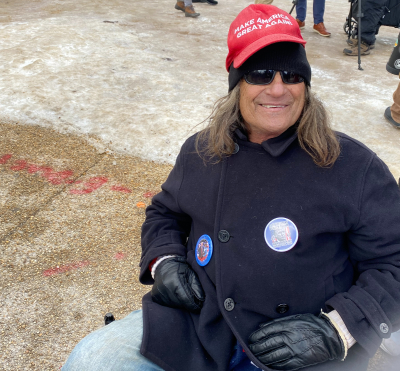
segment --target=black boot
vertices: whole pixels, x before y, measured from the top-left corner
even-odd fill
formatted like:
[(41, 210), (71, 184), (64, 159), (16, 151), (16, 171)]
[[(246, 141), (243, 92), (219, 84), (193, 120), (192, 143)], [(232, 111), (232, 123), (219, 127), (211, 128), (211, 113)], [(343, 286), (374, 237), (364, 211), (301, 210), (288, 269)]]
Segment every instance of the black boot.
[(400, 123), (396, 122), (392, 117), (391, 112), (391, 108), (389, 107), (387, 107), (384, 113), (384, 117), (395, 127), (400, 129)]

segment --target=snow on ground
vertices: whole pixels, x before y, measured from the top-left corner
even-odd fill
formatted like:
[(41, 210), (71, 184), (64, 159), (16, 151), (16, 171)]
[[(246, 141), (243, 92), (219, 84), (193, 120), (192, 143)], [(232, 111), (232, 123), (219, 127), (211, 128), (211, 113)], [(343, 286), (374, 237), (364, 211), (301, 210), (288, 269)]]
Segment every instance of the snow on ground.
[[(218, 6), (195, 4), (195, 9), (202, 14), (198, 19), (185, 18), (183, 13), (174, 9), (174, 0), (143, 1), (101, 0), (8, 0), (0, 3), (0, 118), (25, 123), (53, 127), (60, 131), (87, 135), (88, 140), (100, 148), (107, 147), (115, 151), (161, 162), (173, 162), (183, 141), (200, 126), (195, 126), (208, 117), (214, 101), (227, 93), (227, 73), (224, 67), (227, 52), (226, 37), (230, 23), (241, 9), (253, 2), (246, 0), (221, 0)], [(392, 95), (399, 80), (384, 70), (398, 34), (398, 29), (382, 27), (372, 55), (361, 58), (364, 71), (357, 70), (357, 58), (344, 56), (342, 50), (346, 46), (343, 25), (349, 10), (348, 1), (326, 0), (325, 24), (333, 37), (325, 39), (312, 31), (312, 1), (308, 0), (308, 15), (303, 36), (308, 42), (306, 50), (313, 70), (312, 88), (326, 104), (332, 114), (334, 127), (362, 141), (379, 154), (396, 176), (400, 176), (400, 131), (390, 126), (383, 118), (383, 110), (392, 103)], [(287, 0), (275, 0), (273, 4), (289, 12), (292, 4)]]

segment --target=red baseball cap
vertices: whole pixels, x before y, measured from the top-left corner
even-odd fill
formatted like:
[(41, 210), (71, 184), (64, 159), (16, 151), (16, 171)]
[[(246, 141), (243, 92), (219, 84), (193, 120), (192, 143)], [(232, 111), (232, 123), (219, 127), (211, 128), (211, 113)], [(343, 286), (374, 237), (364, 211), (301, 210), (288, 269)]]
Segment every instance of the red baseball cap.
[(271, 44), (279, 42), (293, 42), (305, 45), (306, 41), (302, 37), (299, 27), (295, 19), (291, 15), (277, 7), (272, 5), (258, 4), (252, 4), (241, 11), (232, 23), (230, 27), (227, 40), (229, 52), (226, 61), (226, 68), (229, 73), (229, 66), (233, 63), (235, 68), (240, 67), (248, 58), (261, 49)]

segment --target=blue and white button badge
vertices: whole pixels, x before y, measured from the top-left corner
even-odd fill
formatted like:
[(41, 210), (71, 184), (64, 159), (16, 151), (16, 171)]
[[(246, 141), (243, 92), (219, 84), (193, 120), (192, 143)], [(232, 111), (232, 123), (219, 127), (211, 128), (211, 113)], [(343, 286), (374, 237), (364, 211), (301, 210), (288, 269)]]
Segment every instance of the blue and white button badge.
[(264, 234), (265, 240), (269, 247), (273, 250), (279, 252), (284, 252), (288, 251), (293, 248), (296, 244), (298, 240), (298, 230), (296, 226), (292, 221), (288, 219), (283, 217), (279, 217), (272, 220), (268, 223), (265, 229)]
[(213, 244), (211, 239), (210, 236), (206, 235), (202, 235), (197, 242), (195, 251), (197, 264), (198, 263), (200, 266), (204, 266), (208, 264), (211, 259), (213, 252)]

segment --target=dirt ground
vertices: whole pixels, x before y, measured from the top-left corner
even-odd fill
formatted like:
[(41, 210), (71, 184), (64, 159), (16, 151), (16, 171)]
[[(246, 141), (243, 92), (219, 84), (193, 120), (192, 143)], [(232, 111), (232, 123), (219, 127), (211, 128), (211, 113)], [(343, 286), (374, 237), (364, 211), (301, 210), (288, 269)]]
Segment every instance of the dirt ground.
[(0, 233), (1, 264), (0, 275), (0, 319), (2, 351), (0, 355), (0, 370), (58, 370), (77, 341), (90, 332), (104, 324), (104, 313), (113, 312), (116, 318), (121, 318), (133, 310), (140, 308), (142, 295), (149, 290), (138, 283), (138, 266), (140, 255), (140, 228), (144, 218), (144, 211), (154, 193), (158, 192), (171, 167), (130, 157), (98, 152), (94, 147), (89, 146), (83, 138), (61, 134), (44, 128), (1, 123), (0, 128)]

